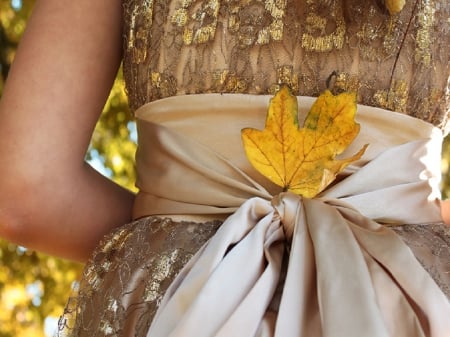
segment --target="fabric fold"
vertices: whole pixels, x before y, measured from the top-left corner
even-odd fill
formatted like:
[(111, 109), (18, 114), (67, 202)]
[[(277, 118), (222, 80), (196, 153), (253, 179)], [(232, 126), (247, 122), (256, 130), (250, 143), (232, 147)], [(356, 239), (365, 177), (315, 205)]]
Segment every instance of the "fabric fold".
[[(211, 94), (176, 97), (147, 105), (137, 111), (140, 138), (137, 157), (139, 191), (134, 217), (149, 215), (223, 215), (227, 218), (217, 232), (184, 268), (169, 288), (149, 330), (148, 336), (275, 336), (279, 337), (310, 336), (369, 336), (448, 337), (450, 332), (450, 304), (446, 297), (399, 237), (380, 223), (399, 224), (437, 223), (441, 221), (438, 203), (439, 193), (438, 185), (441, 133), (429, 124), (404, 115), (359, 105), (357, 119), (361, 124), (361, 133), (347, 151), (352, 153), (364, 144), (370, 143), (365, 156), (340, 174), (334, 184), (315, 199), (306, 199), (282, 191), (256, 172), (247, 161), (240, 140), (240, 130), (244, 127), (261, 128), (267, 108), (268, 97), (260, 96)], [(300, 112), (299, 120), (303, 119), (315, 99), (299, 96)], [(209, 127), (204, 130), (192, 127), (196, 122)], [(181, 121), (192, 119), (186, 126)], [(389, 133), (395, 127), (396, 134)]]
[[(303, 199), (288, 192), (276, 197), (274, 205), (264, 199), (254, 198), (247, 201), (225, 221), (217, 233), (201, 252), (192, 260), (186, 274), (181, 274), (169, 289), (147, 336), (274, 336), (278, 337), (311, 336), (409, 336), (448, 336), (450, 311), (448, 301), (437, 285), (429, 277), (395, 233), (360, 215), (354, 210), (341, 205), (330, 205), (323, 201)], [(258, 329), (269, 317), (265, 316), (278, 283), (285, 247), (289, 250), (289, 264), (279, 307), (275, 329), (265, 334)], [(294, 226), (292, 239), (288, 241), (285, 235), (290, 226)]]

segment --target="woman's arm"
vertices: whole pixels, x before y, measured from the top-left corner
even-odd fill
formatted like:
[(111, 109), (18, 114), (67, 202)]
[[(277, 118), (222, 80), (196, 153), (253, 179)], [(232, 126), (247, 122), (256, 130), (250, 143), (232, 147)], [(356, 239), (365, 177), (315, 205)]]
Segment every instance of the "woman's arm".
[(443, 221), (448, 225), (450, 225), (450, 199), (446, 200), (441, 201), (441, 212)]
[(83, 161), (92, 132), (111, 87), (121, 60), (121, 18), (122, 12), (120, 0), (38, 0), (14, 60), (0, 103), (0, 236), (24, 246), (64, 257), (83, 261), (87, 258), (101, 237), (113, 228), (130, 220), (130, 210), (134, 198), (132, 194), (104, 178)]

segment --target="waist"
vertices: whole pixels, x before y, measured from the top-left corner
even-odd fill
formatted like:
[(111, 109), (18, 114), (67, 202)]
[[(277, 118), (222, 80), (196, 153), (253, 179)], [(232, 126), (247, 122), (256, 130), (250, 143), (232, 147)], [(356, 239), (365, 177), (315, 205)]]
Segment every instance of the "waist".
[[(138, 184), (139, 190), (134, 211), (135, 218), (150, 215), (180, 215), (198, 219), (222, 218), (236, 209), (247, 199), (255, 196), (269, 199), (281, 192), (280, 188), (271, 183), (254, 170), (246, 158), (240, 136), (241, 129), (245, 127), (263, 129), (270, 96), (257, 96), (234, 94), (204, 94), (174, 97), (150, 103), (137, 110), (139, 141), (137, 156)], [(363, 158), (347, 168), (338, 178), (339, 182), (319, 195), (320, 198), (340, 198), (359, 208), (363, 214), (377, 220), (390, 223), (415, 221), (432, 222), (440, 220), (438, 207), (435, 201), (439, 196), (440, 158), (441, 131), (430, 124), (406, 115), (367, 106), (358, 106), (357, 120), (361, 125), (360, 134), (342, 156), (355, 152), (366, 142), (369, 146)], [(398, 198), (414, 199), (407, 204), (427, 210), (418, 218), (413, 214), (392, 209), (392, 203)], [(298, 97), (300, 124), (316, 99), (312, 97)], [(395, 205), (404, 204), (404, 200), (396, 200)]]

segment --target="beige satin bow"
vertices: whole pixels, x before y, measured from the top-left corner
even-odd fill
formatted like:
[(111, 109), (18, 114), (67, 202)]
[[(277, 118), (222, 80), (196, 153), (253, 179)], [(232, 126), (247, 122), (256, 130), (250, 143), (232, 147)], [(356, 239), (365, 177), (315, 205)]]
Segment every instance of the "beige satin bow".
[[(176, 97), (154, 102), (136, 111), (140, 137), (137, 159), (139, 193), (136, 200), (135, 216), (180, 214), (200, 220), (205, 216), (227, 218), (214, 237), (186, 266), (168, 290), (148, 334), (152, 336), (272, 336), (364, 336), (447, 337), (450, 330), (450, 304), (443, 293), (398, 236), (379, 223), (429, 223), (441, 221), (438, 201), (439, 193), (438, 185), (441, 132), (429, 124), (408, 116), (365, 106), (359, 106), (357, 120), (361, 125), (360, 135), (346, 151), (352, 153), (366, 143), (370, 145), (363, 159), (344, 171), (335, 185), (325, 191), (316, 199), (303, 199), (289, 193), (283, 193), (255, 171), (247, 161), (240, 140), (240, 130), (244, 127), (262, 128), (269, 97), (244, 95), (223, 95), (210, 94)], [(313, 102), (313, 98), (299, 97), (300, 117), (304, 116)]]

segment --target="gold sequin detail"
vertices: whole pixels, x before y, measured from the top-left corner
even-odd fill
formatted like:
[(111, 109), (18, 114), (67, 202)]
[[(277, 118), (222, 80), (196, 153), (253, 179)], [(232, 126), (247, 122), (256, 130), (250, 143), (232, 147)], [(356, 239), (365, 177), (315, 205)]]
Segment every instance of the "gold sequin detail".
[(293, 67), (288, 65), (278, 67), (277, 72), (277, 82), (272, 85), (269, 90), (269, 93), (273, 95), (278, 92), (282, 84), (287, 84), (291, 89), (293, 94), (297, 94), (299, 91), (299, 75), (293, 71)]
[(343, 92), (358, 92), (360, 85), (358, 76), (354, 75), (344, 72), (333, 72), (327, 82), (327, 87), (335, 94), (339, 94)]
[[(188, 45), (195, 44), (201, 44), (213, 39), (216, 31), (217, 20), (220, 4), (219, 0), (200, 1), (190, 0), (181, 1), (181, 8), (178, 8), (172, 16), (171, 21), (175, 26), (183, 27), (183, 31), (182, 35), (184, 44)], [(196, 10), (197, 5), (200, 4), (199, 8)]]
[(375, 100), (379, 106), (388, 109), (400, 112), (405, 112), (406, 105), (408, 96), (408, 92), (409, 88), (407, 82), (400, 80), (394, 80), (392, 86), (390, 90), (384, 91), (377, 91), (374, 96)]
[(273, 94), (280, 83), (288, 83), (297, 95), (317, 96), (328, 87), (327, 80), (334, 74), (332, 91), (357, 90), (358, 103), (400, 111), (431, 122), (444, 129), (448, 113), (449, 93), (447, 89), (450, 40), (449, 6), (445, 0), (422, 0), (406, 2), (400, 12), (391, 16), (379, 0), (124, 0), (125, 38), (124, 73), (132, 111), (148, 102), (176, 95), (204, 93), (228, 93)]
[(218, 92), (235, 93), (243, 93), (247, 89), (249, 85), (245, 79), (237, 77), (235, 74), (231, 73), (227, 70), (218, 70), (213, 73), (214, 86), (213, 84), (214, 91)]
[(406, 23), (403, 22), (402, 18), (398, 16), (385, 18), (383, 13), (374, 6), (370, 6), (360, 29), (357, 34), (359, 42), (357, 47), (360, 48), (362, 57), (370, 61), (376, 61), (381, 62), (388, 58), (396, 55), (401, 47), (400, 44), (404, 35), (404, 29), (406, 29)]
[(433, 27), (434, 23), (434, 18), (435, 12), (434, 5), (432, 0), (425, 0), (420, 7), (419, 15), (417, 16), (418, 26), (416, 37), (415, 62), (423, 65), (427, 67), (431, 66), (431, 55), (430, 48), (433, 43), (432, 32)]
[(240, 47), (248, 47), (254, 45), (263, 45), (268, 44), (271, 40), (276, 41), (280, 41), (283, 36), (283, 19), (285, 14), (286, 0), (250, 0), (243, 3), (236, 1), (231, 1), (230, 14), (228, 21), (228, 30), (237, 36)]
[(180, 270), (198, 250), (215, 232), (220, 225), (221, 221), (213, 221), (205, 223), (183, 222), (175, 222), (167, 218), (147, 217), (126, 225), (105, 237), (86, 266), (78, 294), (70, 298), (64, 314), (59, 321), (58, 336), (89, 337), (95, 336), (102, 337), (117, 335), (145, 336), (155, 313), (166, 290)]
[(134, 3), (129, 10), (132, 14), (130, 18), (129, 30), (127, 35), (126, 48), (127, 52), (130, 53), (133, 63), (141, 63), (145, 61), (147, 57), (148, 28), (152, 26), (153, 6), (153, 0), (144, 0), (140, 3)]
[(149, 89), (162, 97), (168, 97), (174, 95), (176, 91), (177, 83), (176, 79), (172, 76), (157, 72), (152, 72), (150, 76)]
[[(342, 48), (344, 43), (346, 27), (342, 11), (342, 7), (338, 5), (339, 1), (329, 1), (325, 3), (326, 7), (326, 11), (324, 11), (324, 6), (320, 6), (321, 1), (307, 0), (306, 4), (309, 12), (306, 18), (306, 31), (302, 36), (302, 47), (309, 51), (324, 52)], [(328, 31), (329, 27), (332, 27), (332, 32)]]
[(167, 255), (162, 256), (159, 260), (155, 261), (154, 270), (154, 274), (152, 278), (148, 282), (145, 288), (143, 296), (143, 300), (147, 302), (155, 301), (159, 302), (161, 300), (165, 290), (162, 286), (165, 280), (171, 276), (171, 273), (173, 273), (172, 268), (175, 265), (180, 265), (182, 266), (188, 262), (192, 255), (180, 249), (175, 249)]

